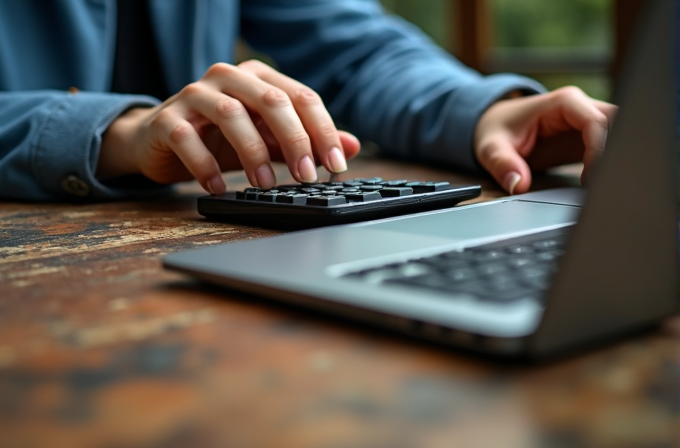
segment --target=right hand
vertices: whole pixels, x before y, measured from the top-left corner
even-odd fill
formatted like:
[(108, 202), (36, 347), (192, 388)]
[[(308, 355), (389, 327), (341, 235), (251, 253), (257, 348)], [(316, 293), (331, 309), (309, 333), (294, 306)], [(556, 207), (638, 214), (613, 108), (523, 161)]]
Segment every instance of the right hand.
[(270, 164), (271, 160), (285, 160), (292, 176), (299, 182), (312, 182), (317, 180), (315, 159), (330, 172), (346, 171), (346, 160), (359, 152), (359, 141), (349, 133), (338, 131), (318, 95), (309, 88), (258, 61), (247, 61), (236, 66), (220, 63), (213, 65), (200, 80), (188, 85), (175, 95), (156, 107), (131, 109), (115, 120), (104, 134), (96, 176), (101, 179), (139, 173), (156, 182), (167, 183), (196, 179), (211, 194), (222, 194), (227, 190), (220, 171), (243, 168), (251, 184), (266, 189), (276, 186), (276, 178)]

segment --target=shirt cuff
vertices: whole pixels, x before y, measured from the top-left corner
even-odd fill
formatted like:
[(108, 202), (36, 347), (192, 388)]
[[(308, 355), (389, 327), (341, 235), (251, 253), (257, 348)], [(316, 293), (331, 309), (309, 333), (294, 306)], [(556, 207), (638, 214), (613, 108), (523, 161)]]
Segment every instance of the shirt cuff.
[[(453, 165), (477, 173), (485, 172), (474, 156), (474, 135), (478, 121), (487, 109), (493, 104), (512, 92), (518, 92), (523, 95), (529, 95), (547, 92), (545, 88), (536, 81), (522, 76), (510, 74), (494, 74), (458, 88), (456, 93), (450, 97), (444, 108), (442, 127), (442, 142), (453, 142), (453, 147), (449, 147), (443, 150), (444, 154), (435, 155), (431, 154), (425, 156), (435, 156), (438, 161)], [(442, 151), (442, 147), (438, 145), (438, 151)]]
[(35, 144), (32, 158), (35, 178), (43, 189), (61, 198), (112, 199), (152, 196), (169, 191), (170, 186), (151, 183), (145, 183), (143, 188), (138, 184), (130, 188), (114, 187), (101, 183), (95, 176), (103, 134), (114, 120), (127, 110), (134, 107), (153, 107), (160, 102), (156, 99), (148, 96), (90, 92), (67, 93), (53, 110), (40, 131)]

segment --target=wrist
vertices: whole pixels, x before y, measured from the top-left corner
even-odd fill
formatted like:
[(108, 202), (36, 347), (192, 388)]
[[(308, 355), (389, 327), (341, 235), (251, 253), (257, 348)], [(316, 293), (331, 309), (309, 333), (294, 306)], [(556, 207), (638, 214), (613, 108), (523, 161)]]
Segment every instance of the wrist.
[(107, 130), (103, 133), (96, 173), (97, 179), (107, 179), (132, 174), (136, 174), (140, 172), (135, 142), (139, 139), (134, 138), (138, 127), (139, 118), (147, 108), (134, 108), (126, 111), (112, 122)]

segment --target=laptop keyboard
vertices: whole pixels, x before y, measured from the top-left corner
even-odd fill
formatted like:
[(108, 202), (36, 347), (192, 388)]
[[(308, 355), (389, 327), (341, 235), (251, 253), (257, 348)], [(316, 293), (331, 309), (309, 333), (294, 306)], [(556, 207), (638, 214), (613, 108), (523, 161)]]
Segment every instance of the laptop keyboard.
[(568, 229), (559, 229), (439, 254), (352, 272), (343, 276), (373, 284), (381, 283), (391, 285), (430, 289), (448, 293), (455, 293), (472, 295), (481, 300), (496, 302), (508, 302), (527, 298), (541, 300), (550, 284), (552, 276), (556, 272), (559, 260), (564, 251)]

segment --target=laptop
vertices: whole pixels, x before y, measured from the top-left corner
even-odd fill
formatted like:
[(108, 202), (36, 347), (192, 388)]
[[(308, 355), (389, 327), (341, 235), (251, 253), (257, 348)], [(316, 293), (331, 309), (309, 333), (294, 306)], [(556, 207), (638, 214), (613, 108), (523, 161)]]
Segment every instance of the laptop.
[(653, 326), (678, 310), (678, 158), (676, 8), (674, 0), (650, 0), (621, 81), (619, 100), (620, 110), (605, 153), (586, 191), (577, 188), (542, 191), (477, 204), (381, 220), (311, 230), (171, 254), (163, 258), (164, 266), (226, 287), (296, 304), (449, 345), (499, 357), (542, 358), (581, 348)]

